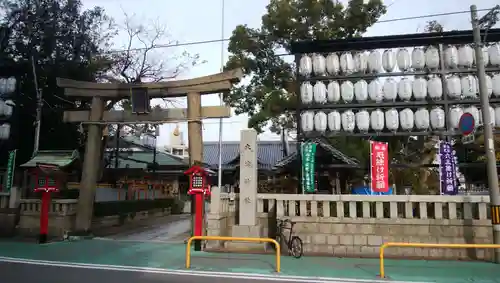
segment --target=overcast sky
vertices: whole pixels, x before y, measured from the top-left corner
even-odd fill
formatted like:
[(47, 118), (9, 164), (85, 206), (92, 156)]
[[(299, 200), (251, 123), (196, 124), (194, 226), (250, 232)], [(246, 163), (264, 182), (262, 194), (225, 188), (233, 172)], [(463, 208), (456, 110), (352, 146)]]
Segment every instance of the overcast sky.
[[(128, 15), (133, 15), (136, 20), (146, 22), (157, 21), (168, 28), (171, 40), (175, 40), (181, 43), (190, 42), (215, 40), (223, 38), (229, 38), (235, 26), (239, 24), (245, 24), (251, 27), (259, 27), (261, 19), (269, 0), (225, 0), (225, 12), (222, 16), (222, 0), (188, 0), (178, 1), (156, 0), (82, 0), (86, 8), (97, 6), (103, 7), (108, 15), (114, 18), (117, 23), (122, 23), (124, 19), (124, 10)], [(469, 10), (470, 5), (475, 4), (481, 9), (490, 8), (499, 3), (494, 0), (421, 0), (417, 1), (403, 0), (387, 0), (388, 10), (387, 14), (382, 17), (381, 21), (393, 19)], [(189, 78), (213, 74), (219, 72), (221, 67), (221, 48), (224, 48), (224, 61), (227, 57), (227, 42), (222, 43), (210, 43), (172, 48), (166, 48), (156, 52), (169, 58), (184, 51), (194, 54), (199, 54), (206, 63), (191, 69), (183, 74), (180, 78)], [(460, 14), (458, 15), (442, 16), (434, 18), (426, 18), (384, 23), (378, 23), (369, 29), (367, 36), (390, 35), (421, 32), (427, 20), (437, 20), (448, 29), (470, 29), (470, 14)], [(223, 120), (223, 140), (239, 140), (240, 130), (246, 128), (248, 118), (244, 115), (230, 117)], [(218, 120), (207, 120), (204, 124), (203, 137), (205, 141), (217, 141), (219, 136), (219, 125)], [(171, 130), (175, 129), (175, 125), (166, 124), (161, 127), (161, 135), (158, 141), (159, 145), (168, 144)], [(216, 105), (220, 103), (217, 95), (208, 95), (203, 97), (203, 106)], [(124, 48), (127, 37), (121, 34), (114, 45), (116, 49)], [(264, 133), (259, 137), (262, 141), (279, 138), (271, 133)], [(181, 128), (185, 133), (183, 137), (187, 138), (187, 128), (186, 124), (181, 124)], [(222, 36), (222, 19), (224, 15), (224, 31)], [(181, 100), (180, 104), (185, 106), (185, 102)]]

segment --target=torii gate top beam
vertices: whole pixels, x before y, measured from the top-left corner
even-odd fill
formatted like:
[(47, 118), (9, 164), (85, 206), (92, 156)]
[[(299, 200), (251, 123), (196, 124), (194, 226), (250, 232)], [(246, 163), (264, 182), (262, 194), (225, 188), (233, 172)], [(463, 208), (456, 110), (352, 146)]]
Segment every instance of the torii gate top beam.
[(93, 97), (97, 96), (109, 98), (119, 98), (130, 97), (132, 89), (143, 88), (147, 88), (149, 97), (151, 98), (172, 97), (181, 97), (193, 92), (204, 94), (209, 94), (229, 91), (234, 83), (237, 83), (243, 76), (243, 72), (240, 68), (216, 74), (192, 79), (153, 83), (136, 84), (118, 83), (100, 83), (79, 81), (62, 78), (57, 78), (57, 85), (65, 89), (65, 95), (77, 97)]

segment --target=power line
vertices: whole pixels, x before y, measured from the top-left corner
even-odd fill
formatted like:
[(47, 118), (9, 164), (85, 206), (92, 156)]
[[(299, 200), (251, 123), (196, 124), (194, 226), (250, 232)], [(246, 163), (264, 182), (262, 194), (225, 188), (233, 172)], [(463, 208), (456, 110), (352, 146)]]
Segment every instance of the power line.
[[(471, 13), (467, 10), (465, 11), (459, 11), (443, 13), (431, 14), (410, 17), (394, 18), (395, 19), (381, 20), (378, 21), (374, 24), (395, 22), (401, 21), (421, 19), (453, 15), (466, 14)], [(223, 38), (221, 39), (217, 39), (198, 41), (186, 42), (182, 43), (166, 44), (160, 44), (153, 47), (152, 49), (157, 49), (178, 47), (199, 45), (224, 42), (230, 41), (230, 38)], [(148, 48), (140, 47), (142, 48), (136, 48), (117, 50), (111, 50), (104, 53), (107, 54), (120, 53), (130, 51), (141, 51), (152, 48)], [(480, 9), (477, 11), (481, 12), (485, 11), (489, 11), (491, 9)], [(281, 54), (278, 56), (285, 56), (290, 54)], [(263, 34), (260, 36), (270, 36), (267, 34)]]

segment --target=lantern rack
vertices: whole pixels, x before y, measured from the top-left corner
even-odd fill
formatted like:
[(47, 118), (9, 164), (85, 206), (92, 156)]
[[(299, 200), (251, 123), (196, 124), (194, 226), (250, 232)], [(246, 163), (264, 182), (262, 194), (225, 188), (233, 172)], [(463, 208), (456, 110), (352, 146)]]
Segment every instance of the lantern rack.
[[(460, 109), (454, 105), (466, 107), (477, 112), (475, 118), (480, 121), (479, 99), (465, 99), (463, 88), (458, 91), (458, 97), (451, 97), (447, 85), (447, 79), (455, 75), (474, 78), (471, 74), (476, 72), (474, 55), (468, 55), (471, 62), (470, 66), (451, 66), (448, 54), (455, 53), (457, 59), (459, 55), (456, 45), (472, 53), (473, 34), (471, 30), (434, 33), (425, 33), (388, 36), (366, 37), (335, 40), (313, 40), (293, 42), (291, 46), (291, 52), (295, 57), (297, 80), (297, 104), (295, 108), (286, 110), (295, 111), (297, 124), (297, 152), (300, 152), (301, 143), (320, 137), (351, 136), (356, 137), (395, 136), (438, 136), (449, 140), (451, 136), (461, 135), (459, 131), (451, 124), (450, 109)], [(431, 77), (441, 90), (440, 96), (431, 99), (427, 93), (427, 80), (419, 86), (425, 86), (425, 96), (416, 99), (411, 87), (409, 97), (401, 98), (397, 89), (390, 100), (384, 102), (385, 94), (382, 85), (377, 78), (412, 77), (420, 82), (422, 77)], [(396, 111), (397, 125), (388, 130), (386, 124), (374, 131), (369, 123), (361, 132), (355, 122), (357, 114), (369, 119), (371, 114), (379, 109), (384, 114), (389, 111)], [(416, 109), (426, 109), (428, 126), (416, 127), (414, 118), (411, 128), (403, 129), (399, 122), (399, 113), (396, 109), (409, 108), (414, 114)], [(432, 68), (428, 68), (424, 62), (416, 69), (409, 63), (415, 50), (426, 59), (424, 47), (435, 47)], [(385, 68), (384, 59), (385, 53), (377, 52), (371, 60), (367, 53), (363, 63), (360, 59), (356, 62), (354, 54), (367, 51), (374, 51), (384, 49), (392, 56), (392, 68)], [(485, 31), (480, 31), (487, 44), (500, 42), (500, 29), (489, 29), (485, 38)], [(408, 60), (406, 71), (398, 71), (397, 53), (391, 49), (404, 49)], [(356, 100), (354, 83), (364, 79), (365, 95), (363, 100)], [(340, 112), (346, 113), (352, 124), (352, 129), (346, 131), (342, 129)], [(375, 101), (367, 89), (374, 80), (378, 84), (375, 93), (383, 96)], [(485, 67), (487, 74), (500, 73), (500, 62)], [(343, 99), (341, 88), (344, 81), (350, 88), (351, 99)], [(431, 128), (433, 110), (441, 115), (439, 127)], [(333, 82), (332, 87), (338, 97), (328, 100), (328, 84)], [(328, 72), (328, 67), (340, 71), (343, 65), (350, 68), (350, 72)], [(500, 104), (500, 97), (492, 97), (489, 103)], [(320, 124), (321, 128), (317, 130), (315, 118), (321, 114)], [(307, 101), (302, 101), (304, 89), (310, 94)], [(363, 72), (356, 72), (355, 62), (358, 66), (363, 65)], [(300, 68), (303, 57), (309, 69)], [(329, 121), (336, 121), (335, 130), (331, 130)], [(303, 131), (303, 122), (311, 127), (308, 131)], [(326, 62), (336, 57), (337, 65)], [(321, 99), (316, 99), (315, 92), (322, 92)], [(298, 176), (301, 181), (302, 172), (299, 165)], [(497, 49), (500, 57), (500, 46), (493, 44)], [(301, 154), (297, 154), (300, 164), (302, 163)], [(330, 59), (326, 54), (334, 54)], [(481, 133), (480, 127), (476, 133)], [(411, 52), (407, 48), (414, 48)], [(500, 74), (498, 83), (500, 87)]]
[[(441, 78), (441, 85), (445, 86), (445, 77), (455, 74), (468, 74), (476, 72), (476, 68), (449, 68), (444, 62), (443, 50), (448, 45), (466, 45), (472, 43), (472, 31), (467, 31), (417, 34), (394, 36), (387, 36), (342, 40), (304, 41), (292, 43), (292, 52), (295, 56), (298, 85), (301, 86), (303, 83), (333, 81), (341, 82), (351, 80), (359, 80), (364, 79), (368, 81), (378, 78), (387, 77), (414, 76), (425, 76), (434, 75)], [(367, 50), (416, 47), (425, 45), (434, 46), (439, 46), (439, 61), (438, 68), (430, 70), (426, 69), (416, 71), (410, 68), (408, 72), (360, 73), (332, 76), (328, 75), (316, 76), (313, 71), (310, 75), (301, 75), (300, 68), (300, 61), (303, 55), (312, 54), (318, 55), (325, 53), (340, 52), (338, 53)], [(413, 98), (407, 101), (403, 101), (396, 97), (394, 101), (385, 101), (375, 102), (368, 99), (364, 101), (315, 103), (314, 101), (304, 104), (301, 94), (296, 109), (290, 109), (297, 112), (297, 131), (299, 140), (306, 140), (321, 136), (419, 136), (426, 135), (423, 130), (415, 131), (403, 131), (399, 128), (391, 131), (386, 129), (378, 131), (359, 131), (355, 129), (351, 131), (335, 131), (324, 134), (322, 130), (315, 133), (303, 133), (302, 128), (301, 113), (307, 112), (331, 110), (359, 110), (388, 109), (444, 107), (445, 121), (443, 129), (428, 131), (428, 135), (451, 136), (461, 134), (458, 130), (451, 129), (448, 122), (449, 108), (455, 105), (462, 105), (466, 107), (475, 107), (480, 104), (480, 99), (450, 99), (446, 86), (443, 88), (442, 99), (433, 100), (428, 97), (418, 100)], [(500, 41), (500, 29), (490, 29), (486, 39), (488, 43)], [(500, 72), (500, 66), (486, 67), (486, 73)], [(500, 103), (500, 97), (491, 97), (490, 104)], [(302, 90), (297, 90), (299, 94)]]

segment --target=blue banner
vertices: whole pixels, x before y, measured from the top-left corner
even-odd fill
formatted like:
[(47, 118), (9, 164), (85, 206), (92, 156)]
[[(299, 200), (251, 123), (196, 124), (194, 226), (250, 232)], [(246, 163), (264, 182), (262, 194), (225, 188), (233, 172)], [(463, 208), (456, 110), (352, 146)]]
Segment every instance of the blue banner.
[(439, 162), (440, 168), (440, 190), (442, 195), (458, 195), (457, 170), (457, 163), (454, 151), (450, 142), (441, 141), (439, 145)]

